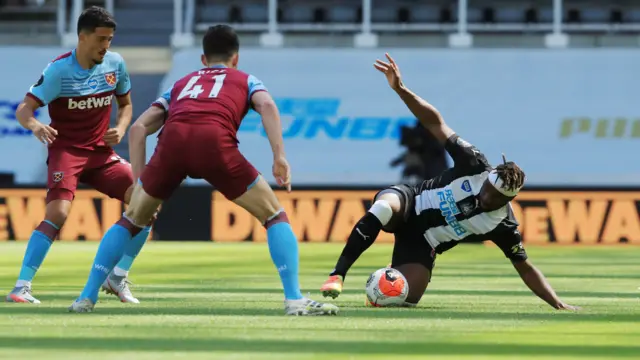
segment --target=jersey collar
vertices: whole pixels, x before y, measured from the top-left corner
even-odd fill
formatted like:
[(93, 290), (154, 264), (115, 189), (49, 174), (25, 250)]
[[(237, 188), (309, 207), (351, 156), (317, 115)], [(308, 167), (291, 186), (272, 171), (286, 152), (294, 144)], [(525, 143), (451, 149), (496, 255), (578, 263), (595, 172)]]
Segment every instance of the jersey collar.
[(81, 70), (79, 71), (89, 72), (93, 70), (97, 65), (95, 65), (89, 69), (85, 69), (81, 66), (79, 62), (78, 62), (76, 49), (73, 49), (71, 57), (72, 57), (72, 60), (77, 69)]

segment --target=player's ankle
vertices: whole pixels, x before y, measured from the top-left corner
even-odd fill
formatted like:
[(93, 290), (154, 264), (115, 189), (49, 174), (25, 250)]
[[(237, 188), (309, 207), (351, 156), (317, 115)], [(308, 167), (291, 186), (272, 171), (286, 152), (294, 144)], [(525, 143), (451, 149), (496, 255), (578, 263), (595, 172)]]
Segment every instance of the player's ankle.
[(31, 287), (31, 281), (25, 280), (17, 280), (15, 287)]

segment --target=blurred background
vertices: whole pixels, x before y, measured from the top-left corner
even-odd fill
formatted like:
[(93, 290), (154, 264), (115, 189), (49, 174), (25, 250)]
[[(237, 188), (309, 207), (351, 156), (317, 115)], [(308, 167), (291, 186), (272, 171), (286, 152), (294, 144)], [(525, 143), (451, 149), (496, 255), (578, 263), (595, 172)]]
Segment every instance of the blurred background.
[[(282, 114), (286, 149), (293, 169), (294, 193), (279, 194), (299, 236), (304, 241), (344, 241), (354, 223), (367, 208), (376, 189), (400, 182), (416, 183), (453, 165), (449, 157), (420, 126), (371, 64), (388, 50), (400, 65), (407, 85), (439, 108), (452, 128), (484, 153), (494, 165), (500, 162), (502, 153), (522, 166), (527, 175), (527, 187), (514, 205), (526, 243), (640, 243), (640, 161), (640, 108), (637, 89), (640, 79), (640, 0), (625, 0), (131, 0), (91, 1), (73, 0), (0, 0), (0, 240), (25, 240), (43, 217), (46, 174), (46, 149), (18, 124), (13, 111), (49, 61), (76, 46), (76, 17), (89, 5), (103, 6), (112, 12), (119, 23), (112, 50), (122, 53), (132, 76), (134, 118), (174, 81), (200, 67), (200, 38), (209, 25), (228, 22), (241, 34), (240, 68), (260, 78), (274, 95)], [(175, 196), (163, 206), (153, 237), (158, 240), (264, 241), (263, 231), (248, 215), (225, 200), (200, 180), (187, 179)], [(91, 190), (79, 191), (61, 240), (97, 240), (122, 211), (119, 204)], [(240, 147), (246, 156), (272, 182), (270, 149), (258, 115), (250, 112), (239, 131)], [(152, 135), (147, 143), (147, 156), (151, 156), (157, 140)], [(128, 147), (124, 141), (115, 150), (127, 159)], [(48, 123), (47, 108), (41, 108), (37, 118)]]

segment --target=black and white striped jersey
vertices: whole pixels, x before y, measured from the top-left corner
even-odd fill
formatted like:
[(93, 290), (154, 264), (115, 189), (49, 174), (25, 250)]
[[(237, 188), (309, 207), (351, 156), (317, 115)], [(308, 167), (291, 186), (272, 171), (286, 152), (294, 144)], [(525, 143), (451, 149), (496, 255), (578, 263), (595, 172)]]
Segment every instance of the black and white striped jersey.
[(415, 211), (414, 226), (419, 226), (426, 240), (436, 252), (441, 253), (455, 246), (459, 243), (491, 240), (501, 248), (507, 257), (513, 260), (526, 260), (526, 255), (521, 243), (521, 236), (517, 229), (518, 224), (509, 204), (495, 211), (486, 212), (479, 206), (478, 195), (483, 184), (492, 169), (485, 156), (475, 147), (455, 134), (446, 141), (445, 148), (454, 161), (454, 167), (447, 170), (437, 177), (427, 180), (413, 188), (415, 195)]

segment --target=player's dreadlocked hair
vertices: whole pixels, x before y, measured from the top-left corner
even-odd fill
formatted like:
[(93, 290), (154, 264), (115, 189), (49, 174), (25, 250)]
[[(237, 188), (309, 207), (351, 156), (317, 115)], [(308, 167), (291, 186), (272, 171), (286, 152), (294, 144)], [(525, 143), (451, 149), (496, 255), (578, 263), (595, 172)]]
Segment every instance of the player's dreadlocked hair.
[(520, 188), (523, 186), (525, 179), (525, 174), (523, 170), (515, 163), (511, 161), (507, 162), (505, 157), (503, 153), (503, 164), (498, 165), (495, 170), (498, 176), (503, 182), (503, 187), (507, 190), (512, 191)]

